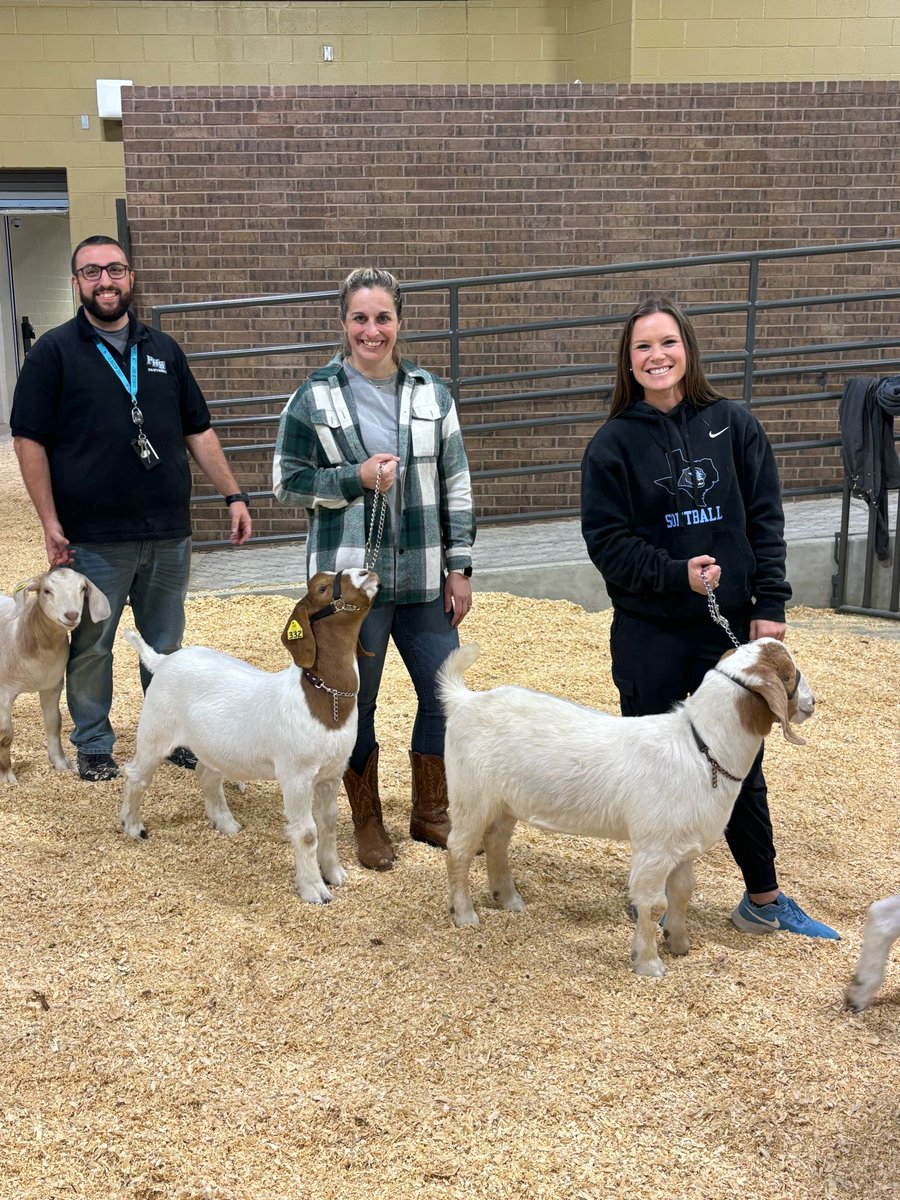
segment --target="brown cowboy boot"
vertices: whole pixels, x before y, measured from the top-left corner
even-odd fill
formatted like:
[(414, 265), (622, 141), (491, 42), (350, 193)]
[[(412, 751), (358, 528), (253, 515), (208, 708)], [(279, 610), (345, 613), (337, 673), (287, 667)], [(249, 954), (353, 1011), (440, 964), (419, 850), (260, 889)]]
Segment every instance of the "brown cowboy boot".
[(448, 796), (443, 757), (410, 752), (412, 771), (412, 811), (410, 823), (410, 838), (441, 849), (446, 848), (447, 840), (451, 827), (448, 812)]
[(376, 870), (388, 870), (392, 868), (395, 856), (390, 838), (383, 824), (381, 803), (379, 798), (377, 773), (379, 749), (377, 745), (369, 757), (360, 776), (348, 766), (342, 780), (351, 806), (358, 859), (365, 868)]

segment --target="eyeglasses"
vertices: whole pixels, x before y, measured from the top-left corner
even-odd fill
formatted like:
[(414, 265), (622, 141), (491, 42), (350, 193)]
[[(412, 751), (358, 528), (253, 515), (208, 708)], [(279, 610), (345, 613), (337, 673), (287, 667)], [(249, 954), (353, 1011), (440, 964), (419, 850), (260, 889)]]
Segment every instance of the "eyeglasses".
[(119, 262), (112, 262), (102, 266), (95, 264), (89, 264), (81, 268), (76, 269), (75, 273), (83, 276), (84, 280), (92, 282), (98, 280), (105, 271), (111, 280), (123, 280), (130, 271), (128, 264)]

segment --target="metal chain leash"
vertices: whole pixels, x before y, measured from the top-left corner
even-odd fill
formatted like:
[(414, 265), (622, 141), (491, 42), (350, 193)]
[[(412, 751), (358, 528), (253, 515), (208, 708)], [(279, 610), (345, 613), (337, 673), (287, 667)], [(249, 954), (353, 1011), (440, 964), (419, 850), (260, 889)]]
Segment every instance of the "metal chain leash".
[[(380, 488), (383, 470), (383, 463), (379, 463), (376, 475), (372, 512), (364, 556), (364, 568), (369, 571), (373, 570), (379, 556), (387, 509), (387, 501), (386, 494)], [(373, 537), (376, 525), (376, 515), (378, 527), (373, 546)]]
[(705, 566), (700, 571), (700, 576), (706, 590), (707, 594), (709, 612), (712, 620), (717, 624), (722, 627), (736, 648), (740, 648), (741, 644), (732, 632), (729, 622), (721, 613), (718, 605), (714, 597), (714, 589), (708, 580)]
[(304, 674), (313, 687), (319, 690), (322, 690), (331, 695), (332, 699), (333, 719), (336, 724), (339, 719), (338, 703), (340, 697), (349, 698), (354, 698), (359, 694), (355, 691), (349, 692), (332, 688), (325, 684), (323, 680), (308, 670), (304, 670)]

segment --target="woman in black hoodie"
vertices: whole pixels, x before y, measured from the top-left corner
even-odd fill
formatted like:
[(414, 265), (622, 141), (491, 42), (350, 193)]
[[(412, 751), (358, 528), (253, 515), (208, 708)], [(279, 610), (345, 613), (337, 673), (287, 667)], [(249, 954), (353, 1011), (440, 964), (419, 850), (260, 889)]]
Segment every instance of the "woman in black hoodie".
[[(613, 675), (625, 717), (665, 712), (696, 689), (705, 674), (731, 645), (722, 628), (710, 619), (702, 571), (716, 592), (720, 608), (739, 640), (785, 636), (785, 605), (792, 592), (785, 576), (784, 520), (775, 457), (761, 425), (747, 408), (716, 393), (705, 377), (692, 324), (672, 301), (663, 297), (640, 302), (628, 317), (619, 346), (617, 376), (610, 416), (591, 441), (582, 463), (582, 530), (590, 557), (603, 576), (614, 610), (610, 641)], [(744, 877), (746, 891), (731, 917), (737, 928), (750, 933), (770, 933), (780, 929), (814, 937), (837, 938), (838, 933), (809, 916), (779, 889), (761, 752), (741, 789), (725, 834), (729, 848)]]

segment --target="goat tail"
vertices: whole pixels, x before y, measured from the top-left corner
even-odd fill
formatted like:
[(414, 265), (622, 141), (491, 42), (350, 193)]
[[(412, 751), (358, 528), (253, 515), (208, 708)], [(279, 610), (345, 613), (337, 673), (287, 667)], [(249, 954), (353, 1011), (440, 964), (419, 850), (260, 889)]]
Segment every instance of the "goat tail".
[(470, 694), (464, 679), (464, 673), (476, 661), (480, 654), (480, 647), (476, 644), (472, 643), (461, 646), (450, 653), (439, 669), (436, 678), (436, 690), (445, 714), (449, 715), (451, 708)]
[(155, 672), (160, 662), (164, 660), (165, 656), (158, 653), (150, 647), (136, 630), (124, 630), (124, 637), (138, 653), (143, 664), (149, 671)]

